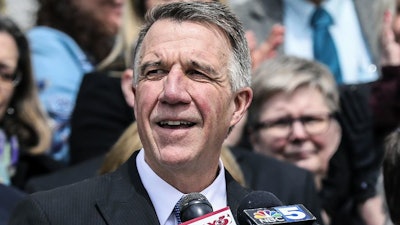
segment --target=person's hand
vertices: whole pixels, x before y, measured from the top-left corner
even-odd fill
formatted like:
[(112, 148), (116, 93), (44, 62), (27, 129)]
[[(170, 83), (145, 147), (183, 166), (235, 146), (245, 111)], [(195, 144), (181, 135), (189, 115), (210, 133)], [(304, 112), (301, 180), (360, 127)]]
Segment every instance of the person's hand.
[(391, 12), (390, 11), (386, 11), (384, 17), (382, 33), (381, 38), (382, 49), (381, 64), (383, 66), (393, 66), (400, 65), (400, 43), (396, 42), (395, 34), (392, 26), (393, 16)]
[(276, 55), (277, 49), (283, 42), (284, 36), (284, 27), (281, 25), (277, 24), (273, 26), (269, 35), (260, 46), (257, 45), (257, 41), (255, 35), (252, 31), (248, 31), (246, 32), (246, 36), (248, 43), (250, 51), (252, 62), (252, 68), (254, 69), (258, 67), (263, 61), (273, 57)]

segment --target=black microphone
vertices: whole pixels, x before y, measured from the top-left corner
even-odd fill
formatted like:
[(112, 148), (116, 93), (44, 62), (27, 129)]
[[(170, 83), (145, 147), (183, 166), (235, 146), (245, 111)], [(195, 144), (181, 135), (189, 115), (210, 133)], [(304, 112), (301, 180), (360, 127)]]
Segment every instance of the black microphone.
[(228, 206), (218, 210), (214, 211), (210, 203), (205, 196), (200, 193), (191, 193), (184, 196), (181, 200), (179, 205), (180, 209), (180, 216), (182, 225), (193, 225), (216, 224), (223, 224), (236, 225), (233, 214)]
[(296, 225), (316, 225), (316, 217), (311, 214), (302, 204), (294, 205), (283, 206), (281, 201), (273, 194), (269, 192), (263, 191), (254, 191), (245, 196), (240, 203), (237, 211), (238, 219), (240, 225), (271, 225), (276, 224), (287, 225), (291, 224)]
[(251, 219), (249, 218), (245, 212), (245, 210), (250, 209), (264, 208), (268, 208), (282, 205), (282, 203), (275, 195), (270, 192), (264, 191), (253, 191), (246, 195), (241, 201), (237, 210), (238, 221), (240, 225), (252, 225)]
[(196, 193), (189, 193), (182, 197), (180, 204), (180, 213), (181, 221), (183, 222), (191, 220), (195, 218), (200, 217), (209, 213), (213, 212), (213, 209), (210, 203), (205, 196), (200, 193), (194, 192)]

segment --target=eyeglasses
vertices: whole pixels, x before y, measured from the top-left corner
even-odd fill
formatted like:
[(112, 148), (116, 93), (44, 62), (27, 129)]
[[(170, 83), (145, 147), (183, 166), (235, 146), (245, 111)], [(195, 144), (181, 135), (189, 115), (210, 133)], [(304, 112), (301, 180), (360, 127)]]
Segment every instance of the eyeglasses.
[(15, 72), (11, 74), (3, 72), (0, 71), (0, 77), (3, 82), (9, 83), (13, 85), (14, 86), (15, 86), (20, 82), (21, 78), (20, 74), (17, 72)]
[(257, 123), (254, 128), (256, 130), (266, 129), (271, 136), (279, 138), (288, 137), (291, 132), (293, 128), (293, 124), (298, 120), (303, 126), (305, 131), (310, 135), (315, 135), (323, 133), (327, 131), (330, 125), (332, 118), (336, 117), (331, 113), (330, 114), (312, 115), (308, 115), (297, 118), (285, 117), (270, 121), (265, 121)]

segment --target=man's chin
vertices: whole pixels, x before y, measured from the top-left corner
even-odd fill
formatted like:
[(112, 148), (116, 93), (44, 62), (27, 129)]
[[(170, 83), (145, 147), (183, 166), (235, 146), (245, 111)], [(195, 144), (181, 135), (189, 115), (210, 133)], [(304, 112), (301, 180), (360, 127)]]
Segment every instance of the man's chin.
[(165, 165), (172, 168), (180, 168), (185, 166), (191, 162), (192, 160), (192, 158), (188, 156), (185, 156), (180, 153), (180, 154), (177, 155), (175, 154), (172, 155), (168, 154), (161, 156), (160, 161)]

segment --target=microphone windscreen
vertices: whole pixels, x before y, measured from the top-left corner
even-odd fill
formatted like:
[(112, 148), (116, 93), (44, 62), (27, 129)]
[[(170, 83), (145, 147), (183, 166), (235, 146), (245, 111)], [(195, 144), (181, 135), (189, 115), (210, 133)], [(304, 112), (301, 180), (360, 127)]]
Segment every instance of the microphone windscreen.
[(245, 214), (244, 209), (268, 208), (282, 205), (282, 203), (275, 195), (270, 192), (264, 191), (253, 191), (246, 195), (241, 201), (237, 210), (237, 213), (239, 224), (244, 225), (249, 224), (247, 215)]
[(213, 209), (211, 204), (203, 194), (195, 192), (197, 193), (190, 193), (182, 197), (180, 204), (180, 213), (181, 221), (184, 222), (207, 214), (213, 212)]

